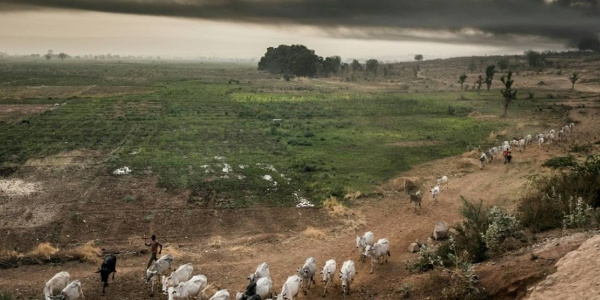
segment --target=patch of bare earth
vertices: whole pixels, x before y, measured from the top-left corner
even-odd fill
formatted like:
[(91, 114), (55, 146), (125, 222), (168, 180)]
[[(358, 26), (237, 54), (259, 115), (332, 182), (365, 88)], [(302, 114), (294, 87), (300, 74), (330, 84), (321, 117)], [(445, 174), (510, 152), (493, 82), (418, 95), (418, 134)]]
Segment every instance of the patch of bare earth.
[(18, 120), (28, 116), (41, 114), (45, 111), (51, 110), (57, 107), (53, 105), (46, 105), (24, 104), (0, 104), (0, 122), (10, 122)]

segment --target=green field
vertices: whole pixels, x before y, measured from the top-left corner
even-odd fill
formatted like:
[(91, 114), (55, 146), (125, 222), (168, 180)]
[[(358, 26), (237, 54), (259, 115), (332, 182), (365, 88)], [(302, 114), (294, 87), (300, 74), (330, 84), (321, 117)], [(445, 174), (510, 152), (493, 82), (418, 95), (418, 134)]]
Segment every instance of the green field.
[[(496, 119), (492, 121), (467, 117), (471, 111), (500, 114), (499, 91), (466, 94), (467, 100), (458, 101), (459, 92), (403, 93), (387, 89), (378, 90), (355, 88), (348, 84), (321, 80), (282, 81), (278, 78), (256, 72), (253, 66), (163, 62), (109, 63), (84, 62), (46, 63), (0, 61), (0, 105), (28, 104), (35, 105), (62, 103), (55, 109), (9, 121), (0, 121), (0, 167), (19, 166), (29, 158), (51, 155), (75, 149), (105, 150), (110, 155), (101, 169), (107, 175), (118, 167), (128, 166), (133, 169), (132, 176), (158, 176), (160, 185), (171, 190), (189, 189), (196, 193), (215, 193), (220, 197), (219, 207), (234, 207), (254, 205), (294, 205), (297, 200), (293, 193), (317, 203), (329, 195), (340, 196), (353, 191), (371, 193), (376, 185), (419, 163), (464, 152), (469, 145), (485, 145), (490, 133), (514, 125), (512, 120)], [(69, 91), (91, 86), (98, 92), (89, 94), (68, 92), (58, 97), (48, 97), (42, 94), (20, 93), (41, 86), (63, 87)], [(516, 104), (511, 112), (518, 116), (527, 114), (545, 99)], [(118, 88), (120, 93), (101, 93)], [(282, 119), (280, 126), (272, 119)], [(130, 89), (136, 93), (121, 92)]]

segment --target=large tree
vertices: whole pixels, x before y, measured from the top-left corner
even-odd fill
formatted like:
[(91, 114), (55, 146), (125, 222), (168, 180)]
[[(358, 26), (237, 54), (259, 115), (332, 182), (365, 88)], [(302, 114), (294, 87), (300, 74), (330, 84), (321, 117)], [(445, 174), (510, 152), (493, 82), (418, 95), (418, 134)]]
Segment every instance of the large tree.
[(267, 71), (273, 74), (278, 74), (313, 77), (317, 75), (318, 64), (321, 63), (321, 58), (315, 54), (314, 50), (309, 49), (305, 46), (301, 45), (281, 45), (276, 48), (269, 47), (266, 53), (260, 60), (258, 64), (258, 69)]
[(490, 89), (495, 72), (496, 73), (494, 65), (488, 65), (485, 72), (485, 82), (487, 86), (487, 91), (490, 91)]
[(545, 55), (539, 52), (531, 50), (529, 50), (525, 52), (525, 56), (527, 57), (528, 63), (530, 67), (538, 68), (542, 68), (545, 65), (546, 59)]
[(422, 54), (418, 54), (416, 55), (415, 55), (414, 59), (419, 62), (423, 60), (424, 58)]
[(516, 99), (517, 90), (511, 88), (514, 82), (514, 80), (512, 80), (512, 71), (509, 71), (506, 77), (504, 76), (501, 77), (501, 80), (505, 87), (501, 92), (503, 96), (503, 104), (504, 110), (503, 117), (507, 117), (507, 111), (512, 101)]

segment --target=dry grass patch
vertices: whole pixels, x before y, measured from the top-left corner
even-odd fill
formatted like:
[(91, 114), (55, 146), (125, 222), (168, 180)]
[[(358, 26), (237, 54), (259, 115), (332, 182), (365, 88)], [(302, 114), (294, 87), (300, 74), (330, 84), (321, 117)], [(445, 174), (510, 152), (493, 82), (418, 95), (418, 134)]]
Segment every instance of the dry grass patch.
[(323, 202), (322, 206), (331, 216), (343, 219), (345, 229), (350, 231), (354, 231), (359, 227), (366, 225), (366, 217), (360, 212), (352, 210), (343, 205), (336, 197), (331, 196)]
[(346, 194), (344, 197), (345, 200), (353, 201), (361, 197), (362, 195), (360, 191), (357, 191), (353, 193), (351, 192)]
[(249, 247), (242, 245), (237, 245), (239, 246), (234, 246), (229, 248), (229, 251), (233, 253), (239, 254), (245, 256), (252, 256), (252, 257), (256, 254), (256, 250), (250, 247)]
[(167, 244), (163, 246), (162, 253), (163, 251), (164, 255), (169, 254), (173, 255), (175, 257), (180, 257), (184, 256), (184, 253), (175, 245), (171, 244)]
[(61, 250), (59, 249), (54, 247), (49, 243), (41, 243), (33, 250), (27, 255), (29, 256), (42, 259), (49, 260), (50, 260), (52, 256), (59, 252)]
[(82, 262), (95, 263), (99, 263), (103, 260), (101, 258), (102, 254), (102, 250), (95, 245), (95, 241), (91, 240), (83, 245), (69, 251), (68, 251), (67, 255)]
[(213, 236), (208, 244), (209, 247), (214, 248), (219, 248), (222, 246), (223, 242), (223, 240), (221, 236)]
[(309, 226), (302, 232), (302, 236), (307, 237), (305, 238), (320, 240), (324, 240), (326, 236), (325, 232), (319, 229), (315, 228), (311, 226)]

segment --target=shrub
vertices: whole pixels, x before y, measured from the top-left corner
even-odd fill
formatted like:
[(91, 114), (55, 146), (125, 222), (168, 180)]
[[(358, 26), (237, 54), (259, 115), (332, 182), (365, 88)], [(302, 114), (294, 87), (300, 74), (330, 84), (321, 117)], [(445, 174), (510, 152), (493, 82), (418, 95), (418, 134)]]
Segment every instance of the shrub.
[(13, 294), (2, 292), (4, 293), (0, 293), (0, 300), (12, 300), (15, 298), (11, 295)]
[(486, 253), (487, 249), (486, 244), (483, 238), (483, 233), (487, 232), (488, 224), (488, 212), (487, 208), (483, 206), (483, 202), (475, 203), (470, 202), (463, 197), (460, 198), (463, 203), (463, 207), (459, 210), (464, 219), (462, 224), (455, 226), (457, 233), (455, 237), (458, 252), (468, 252), (469, 261), (476, 263), (484, 260), (488, 257)]
[(570, 198), (581, 197), (582, 201), (593, 209), (600, 207), (600, 156), (589, 156), (584, 163), (575, 163), (560, 173), (552, 176), (537, 178), (532, 183), (533, 191), (521, 199), (519, 207), (519, 215), (521, 223), (525, 226), (537, 231), (540, 231), (562, 227), (565, 215), (572, 215), (576, 207), (571, 209), (572, 204), (568, 203)]
[(550, 168), (555, 169), (574, 168), (573, 167), (577, 166), (577, 162), (573, 156), (571, 155), (567, 155), (569, 156), (561, 157), (556, 157), (552, 158), (545, 162), (542, 166)]
[(487, 248), (493, 253), (498, 253), (501, 244), (506, 238), (515, 236), (519, 227), (519, 223), (514, 215), (509, 214), (502, 209), (494, 205), (491, 209), (488, 215), (488, 219), (489, 225), (483, 237)]
[(563, 228), (582, 228), (587, 227), (591, 223), (593, 210), (587, 203), (584, 203), (583, 198), (579, 197), (576, 204), (573, 203), (573, 199), (572, 196), (569, 200), (569, 206), (568, 213), (565, 213), (563, 220)]

